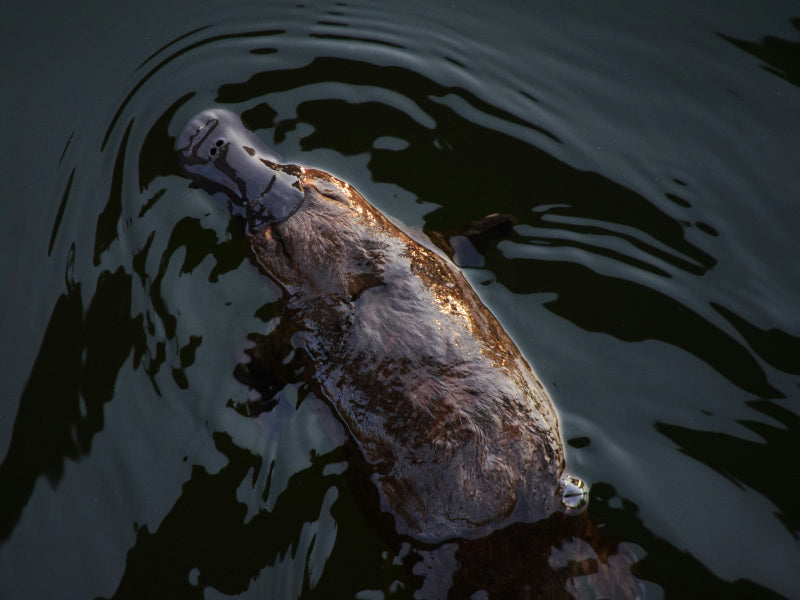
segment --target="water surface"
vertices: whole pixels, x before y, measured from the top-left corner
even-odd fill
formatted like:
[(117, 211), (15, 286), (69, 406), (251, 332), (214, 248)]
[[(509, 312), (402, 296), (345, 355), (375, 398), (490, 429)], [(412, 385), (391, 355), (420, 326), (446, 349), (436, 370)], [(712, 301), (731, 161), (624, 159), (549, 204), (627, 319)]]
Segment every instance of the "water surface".
[(16, 1), (0, 27), (3, 60), (2, 259), (3, 400), (0, 410), (0, 596), (13, 598), (180, 597), (411, 597), (419, 583), (402, 564), (412, 550), (392, 546), (352, 494), (340, 446), (325, 433), (319, 405), (302, 386), (285, 386), (276, 409), (255, 420), (233, 410), (249, 393), (232, 375), (251, 334), (268, 334), (280, 317), (279, 293), (254, 267), (223, 205), (178, 175), (173, 140), (190, 116), (213, 105), (234, 110), (287, 160), (326, 169), (354, 185), (370, 201), (406, 226), (448, 234), (489, 213), (511, 213), (519, 223), (512, 234), (480, 248), (483, 263), (464, 272), (540, 375), (559, 411), (569, 464), (594, 489), (589, 513), (624, 542), (650, 597), (796, 598), (800, 555), (796, 464), (800, 441), (800, 242), (800, 145), (797, 125), (800, 108), (800, 14), (792, 3), (644, 6), (634, 3), (499, 6), (469, 1), (455, 4), (369, 2), (136, 4), (125, 8), (86, 1), (40, 14)]

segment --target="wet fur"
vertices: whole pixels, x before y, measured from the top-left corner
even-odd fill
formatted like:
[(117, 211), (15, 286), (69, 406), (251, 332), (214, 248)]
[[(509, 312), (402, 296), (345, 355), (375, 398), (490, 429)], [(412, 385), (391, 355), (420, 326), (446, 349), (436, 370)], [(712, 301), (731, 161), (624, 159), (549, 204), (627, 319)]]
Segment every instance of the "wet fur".
[(304, 169), (298, 183), (306, 196), (300, 208), (289, 220), (249, 234), (248, 241), (259, 265), (287, 294), (285, 317), (295, 332), (290, 342), (308, 358), (315, 390), (330, 403), (363, 455), (379, 492), (382, 508), (395, 516), (397, 531), (425, 541), (481, 536), (511, 521), (538, 521), (560, 508), (558, 483), (564, 461), (556, 415), (544, 390), (517, 349), (453, 264), (410, 238), (364, 200), (352, 187), (319, 170)]

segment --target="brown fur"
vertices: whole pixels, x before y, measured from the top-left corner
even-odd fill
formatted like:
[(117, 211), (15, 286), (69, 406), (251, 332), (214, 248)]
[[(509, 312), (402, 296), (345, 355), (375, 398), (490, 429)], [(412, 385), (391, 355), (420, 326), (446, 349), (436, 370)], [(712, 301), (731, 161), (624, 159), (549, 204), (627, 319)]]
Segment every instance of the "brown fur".
[(397, 531), (424, 541), (483, 535), (510, 521), (538, 521), (560, 508), (559, 481), (564, 461), (556, 414), (547, 395), (523, 357), (456, 268), (432, 250), (412, 240), (363, 199), (351, 186), (319, 170), (304, 170), (298, 182), (306, 197), (298, 211), (287, 220), (248, 237), (260, 267), (288, 294), (287, 316), (298, 333), (292, 340), (312, 359), (315, 388), (332, 406), (373, 471), (383, 509), (395, 516)]

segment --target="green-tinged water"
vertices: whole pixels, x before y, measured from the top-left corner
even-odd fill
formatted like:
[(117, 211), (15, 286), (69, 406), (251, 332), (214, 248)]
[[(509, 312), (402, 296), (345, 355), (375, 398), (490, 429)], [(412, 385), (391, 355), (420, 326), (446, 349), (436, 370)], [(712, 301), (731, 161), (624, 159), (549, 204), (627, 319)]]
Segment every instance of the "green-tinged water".
[(483, 266), (464, 273), (540, 375), (558, 410), (570, 468), (593, 488), (589, 513), (633, 554), (648, 598), (800, 598), (800, 476), (800, 166), (800, 7), (793, 3), (597, 3), (253, 2), (141, 2), (122, 5), (83, 1), (50, 8), (12, 0), (0, 10), (0, 240), (0, 333), (0, 598), (411, 598), (423, 585), (406, 563), (417, 549), (388, 540), (348, 483), (343, 449), (325, 430), (323, 408), (301, 385), (282, 388), (277, 408), (254, 420), (231, 408), (249, 393), (232, 375), (250, 336), (275, 327), (279, 292), (254, 266), (223, 205), (179, 175), (173, 142), (187, 120), (204, 108), (223, 107), (243, 115), (261, 138), (288, 161), (322, 168), (353, 184), (371, 203), (408, 227), (447, 234), (491, 213), (511, 213), (519, 225), (483, 249)]

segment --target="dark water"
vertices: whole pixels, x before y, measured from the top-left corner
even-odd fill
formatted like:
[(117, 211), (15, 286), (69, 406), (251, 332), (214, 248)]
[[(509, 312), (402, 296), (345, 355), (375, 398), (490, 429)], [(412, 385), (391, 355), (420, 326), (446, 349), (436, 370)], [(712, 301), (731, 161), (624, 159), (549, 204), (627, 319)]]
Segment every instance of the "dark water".
[(215, 598), (410, 597), (419, 583), (402, 565), (409, 548), (390, 545), (360, 508), (347, 482), (344, 455), (322, 430), (318, 405), (295, 385), (282, 389), (277, 409), (253, 420), (231, 408), (249, 393), (232, 375), (249, 335), (275, 327), (277, 291), (254, 268), (222, 205), (178, 175), (173, 139), (194, 112), (219, 105), (237, 112), (286, 159), (327, 169), (356, 186), (372, 203), (407, 225), (446, 234), (492, 212), (510, 213), (520, 222), (512, 235), (483, 247), (484, 265), (464, 272), (542, 377), (558, 407), (570, 465), (593, 488), (589, 513), (639, 559), (635, 570), (652, 598), (800, 598), (800, 476), (800, 124), (800, 7), (795, 3), (562, 3), (319, 3), (75, 3), (46, 7), (12, 0), (0, 21), (1, 230), (2, 238), (0, 464), (0, 598), (193, 597)]

